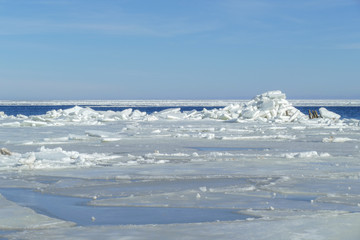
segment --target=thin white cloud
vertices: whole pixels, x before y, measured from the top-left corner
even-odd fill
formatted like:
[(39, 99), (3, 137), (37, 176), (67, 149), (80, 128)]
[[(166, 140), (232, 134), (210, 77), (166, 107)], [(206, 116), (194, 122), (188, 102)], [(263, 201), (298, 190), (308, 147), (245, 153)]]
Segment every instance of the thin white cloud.
[(95, 21), (77, 21), (77, 20), (62, 22), (58, 21), (40, 20), (32, 20), (8, 18), (0, 18), (0, 35), (20, 35), (50, 33), (60, 33), (58, 34), (67, 33), (84, 33), (107, 34), (130, 35), (165, 37), (193, 34), (212, 31), (218, 28), (218, 25), (214, 23), (193, 23), (190, 21), (182, 20), (162, 21), (142, 23), (129, 21), (125, 21), (117, 23), (110, 23), (102, 21), (97, 22)]
[[(55, 1), (37, 0), (21, 1), (25, 4), (30, 6), (39, 12), (33, 12), (28, 9), (21, 9), (27, 14), (13, 14), (12, 11), (19, 3), (13, 4), (9, 1), (0, 0), (0, 10), (5, 5), (2, 15), (0, 11), (0, 35), (17, 35), (59, 33), (59, 34), (74, 33), (112, 34), (166, 37), (173, 36), (193, 34), (212, 31), (220, 27), (216, 22), (208, 19), (201, 19), (194, 16), (183, 17), (181, 12), (178, 16), (163, 14), (159, 14), (150, 11), (145, 13), (139, 12), (133, 9), (127, 11), (123, 9), (121, 4), (101, 4), (98, 1), (95, 5), (87, 6), (81, 6), (73, 2), (64, 0), (57, 3), (64, 5), (58, 8), (55, 6), (47, 6), (43, 9), (37, 10), (37, 6), (42, 5), (53, 5)], [(99, 4), (100, 10), (95, 7)]]

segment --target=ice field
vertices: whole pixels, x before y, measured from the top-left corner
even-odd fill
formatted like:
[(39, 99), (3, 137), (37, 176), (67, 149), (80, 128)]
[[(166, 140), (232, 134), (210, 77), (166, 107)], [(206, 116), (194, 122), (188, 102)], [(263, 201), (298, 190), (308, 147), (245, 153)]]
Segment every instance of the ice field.
[(210, 110), (181, 112), (177, 107), (149, 114), (128, 108), (121, 112), (97, 111), (84, 107), (50, 111), (44, 115), (30, 116), (9, 116), (0, 112), (0, 184), (0, 236), (7, 239), (233, 239), (360, 239), (360, 141), (360, 121), (355, 119), (341, 119), (339, 115), (321, 108), (322, 118), (310, 119), (294, 107), (281, 91), (271, 91), (257, 96), (250, 101)]

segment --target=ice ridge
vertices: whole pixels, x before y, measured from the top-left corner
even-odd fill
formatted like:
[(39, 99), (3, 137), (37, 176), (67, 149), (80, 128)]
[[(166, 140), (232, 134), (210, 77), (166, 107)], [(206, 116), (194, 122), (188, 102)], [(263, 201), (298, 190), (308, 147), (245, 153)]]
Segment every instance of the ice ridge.
[[(249, 121), (256, 121), (282, 123), (291, 122), (302, 122), (308, 120), (307, 116), (294, 107), (290, 102), (286, 100), (286, 95), (278, 90), (276, 91), (269, 91), (256, 96), (250, 101), (246, 103), (235, 104), (231, 104), (223, 108), (208, 110), (204, 108), (202, 111), (186, 111), (182, 112), (180, 108), (171, 108), (150, 114), (129, 108), (122, 111), (96, 111), (88, 107), (82, 107), (76, 106), (72, 108), (64, 110), (52, 110), (43, 115), (29, 116), (20, 115), (14, 116), (8, 116), (0, 111), (0, 119), (4, 120), (9, 119), (13, 121), (0, 123), (0, 126), (8, 126), (12, 127), (23, 126), (53, 126), (76, 125), (101, 125), (110, 122), (125, 120), (145, 121), (168, 120), (184, 120), (188, 119), (195, 120), (207, 119), (224, 120), (236, 122)], [(339, 116), (330, 112), (325, 109), (322, 109), (324, 116), (335, 121), (339, 120)]]

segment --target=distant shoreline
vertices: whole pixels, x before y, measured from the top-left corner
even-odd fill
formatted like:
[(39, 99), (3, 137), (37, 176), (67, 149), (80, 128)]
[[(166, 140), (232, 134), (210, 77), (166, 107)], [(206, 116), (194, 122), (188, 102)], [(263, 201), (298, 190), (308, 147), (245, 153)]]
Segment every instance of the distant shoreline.
[[(203, 107), (211, 106), (215, 107), (217, 106), (221, 107), (226, 106), (232, 104), (241, 104), (246, 103), (251, 100), (230, 99), (232, 100), (62, 100), (40, 101), (22, 101), (0, 100), (0, 105), (3, 106), (31, 106), (54, 105), (70, 105), (103, 106), (135, 107), (162, 106), (166, 106), (170, 107), (177, 106), (205, 106)], [(360, 99), (292, 99), (294, 100), (289, 99), (287, 100), (295, 106), (360, 106)]]

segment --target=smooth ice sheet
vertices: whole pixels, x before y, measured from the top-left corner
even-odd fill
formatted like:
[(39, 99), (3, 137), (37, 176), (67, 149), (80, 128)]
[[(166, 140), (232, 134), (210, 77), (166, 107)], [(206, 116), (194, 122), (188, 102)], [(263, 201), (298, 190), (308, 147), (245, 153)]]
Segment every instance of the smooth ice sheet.
[(59, 219), (49, 217), (45, 215), (36, 213), (35, 211), (29, 208), (23, 207), (16, 204), (8, 200), (1, 195), (0, 196), (0, 229), (5, 230), (35, 229), (52, 228), (66, 227), (73, 226), (75, 223), (63, 221)]

